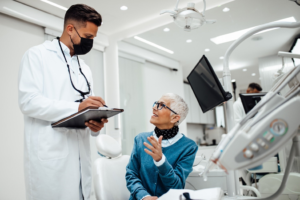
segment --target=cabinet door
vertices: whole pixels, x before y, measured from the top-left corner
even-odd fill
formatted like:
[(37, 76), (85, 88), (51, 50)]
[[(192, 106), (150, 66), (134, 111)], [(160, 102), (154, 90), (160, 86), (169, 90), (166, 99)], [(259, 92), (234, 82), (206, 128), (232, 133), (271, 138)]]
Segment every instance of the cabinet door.
[(215, 114), (214, 110), (214, 109), (207, 112), (208, 116), (208, 120), (207, 121), (208, 124), (215, 124)]
[(197, 100), (191, 88), (190, 89), (190, 93), (191, 109), (190, 107), (192, 116), (191, 122), (194, 123), (201, 123), (200, 120), (200, 114), (201, 110)]
[(188, 115), (187, 113), (186, 119), (187, 123), (191, 123), (192, 122), (191, 109), (192, 111), (190, 96), (190, 85), (186, 84), (184, 84), (184, 99), (188, 106), (189, 110)]
[(211, 120), (212, 124), (213, 124), (217, 123), (215, 121), (215, 110), (216, 109), (212, 110), (211, 115)]
[(203, 113), (200, 107), (200, 123), (205, 124), (209, 123), (208, 122), (208, 114), (207, 113), (209, 112)]

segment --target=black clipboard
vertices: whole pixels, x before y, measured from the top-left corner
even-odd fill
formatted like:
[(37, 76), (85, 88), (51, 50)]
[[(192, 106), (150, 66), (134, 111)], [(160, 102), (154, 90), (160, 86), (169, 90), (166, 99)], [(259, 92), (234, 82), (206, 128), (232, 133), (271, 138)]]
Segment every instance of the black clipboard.
[(60, 128), (65, 127), (63, 128), (78, 129), (82, 129), (86, 128), (85, 122), (89, 121), (90, 120), (101, 121), (101, 119), (105, 118), (109, 118), (121, 113), (125, 110), (121, 109), (114, 108), (98, 107), (88, 107), (78, 112), (51, 124), (52, 128)]

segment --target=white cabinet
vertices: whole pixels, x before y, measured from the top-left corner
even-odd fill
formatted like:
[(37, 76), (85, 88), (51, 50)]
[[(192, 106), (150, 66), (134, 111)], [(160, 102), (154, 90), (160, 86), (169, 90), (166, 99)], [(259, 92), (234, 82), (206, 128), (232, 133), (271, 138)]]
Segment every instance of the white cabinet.
[(214, 124), (215, 122), (214, 114), (214, 110), (211, 110), (205, 113), (203, 113), (193, 92), (189, 84), (184, 84), (184, 92), (185, 96), (184, 97), (185, 101), (188, 105), (189, 109), (189, 112), (187, 116), (187, 123), (206, 124)]
[(188, 123), (192, 121), (191, 110), (191, 106), (190, 108), (191, 102), (189, 97), (190, 93), (189, 86), (188, 84), (184, 84), (184, 99), (187, 104), (189, 108), (189, 111), (187, 117), (186, 115), (186, 119)]
[(197, 104), (200, 109), (200, 122), (199, 123), (203, 124), (207, 124), (208, 121), (207, 117), (207, 113), (203, 113), (201, 108), (200, 107), (200, 106), (197, 101)]
[(214, 110), (215, 109), (211, 110), (206, 113), (207, 115), (207, 124), (215, 124), (215, 114)]
[(194, 95), (192, 90), (190, 90), (189, 95), (191, 96), (189, 96), (191, 103), (192, 104), (188, 107), (190, 107), (191, 117), (192, 115), (191, 123), (199, 123), (201, 120), (201, 109), (199, 105), (198, 104), (196, 97)]

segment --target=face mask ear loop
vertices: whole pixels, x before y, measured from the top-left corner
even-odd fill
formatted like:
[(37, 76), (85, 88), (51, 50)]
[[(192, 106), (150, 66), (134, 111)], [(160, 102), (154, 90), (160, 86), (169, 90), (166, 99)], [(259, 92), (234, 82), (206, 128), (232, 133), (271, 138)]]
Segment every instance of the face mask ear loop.
[(75, 44), (73, 42), (70, 35), (70, 39), (73, 45)]
[(80, 38), (82, 38), (75, 27), (74, 28)]
[[(76, 32), (80, 38), (81, 38), (81, 37), (74, 26), (73, 26)], [(73, 43), (72, 39), (70, 35), (70, 39), (73, 45), (74, 45), (74, 41)], [(81, 39), (80, 42), (81, 44)]]

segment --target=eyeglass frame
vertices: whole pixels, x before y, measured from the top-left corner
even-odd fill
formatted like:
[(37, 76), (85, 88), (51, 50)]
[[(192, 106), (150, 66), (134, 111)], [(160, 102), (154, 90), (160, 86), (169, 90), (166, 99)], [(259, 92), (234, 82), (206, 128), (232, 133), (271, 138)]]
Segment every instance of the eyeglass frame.
[[(153, 106), (157, 105), (157, 110), (162, 110), (163, 107), (164, 109), (164, 107), (168, 109), (172, 112), (177, 115), (177, 113), (163, 103), (156, 101), (155, 101), (152, 107), (155, 107)], [(160, 109), (158, 108), (159, 106), (160, 103), (162, 106), (162, 108)]]

